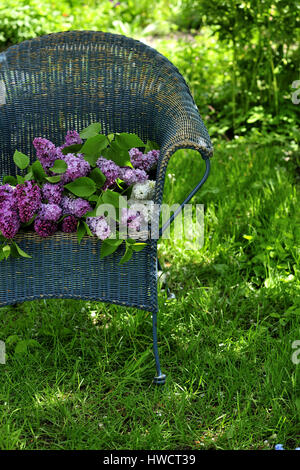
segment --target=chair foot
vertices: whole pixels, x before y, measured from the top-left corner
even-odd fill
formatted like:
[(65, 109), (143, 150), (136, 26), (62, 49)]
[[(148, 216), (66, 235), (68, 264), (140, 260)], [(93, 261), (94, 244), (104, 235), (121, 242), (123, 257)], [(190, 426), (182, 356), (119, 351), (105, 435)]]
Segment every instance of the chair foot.
[(155, 359), (157, 375), (154, 377), (153, 382), (154, 384), (161, 385), (165, 384), (166, 379), (166, 375), (161, 372), (159, 357), (158, 349), (157, 334), (157, 313), (153, 313), (152, 317), (153, 323), (153, 347)]
[(166, 381), (166, 375), (164, 374), (162, 374), (159, 376), (154, 377), (153, 382), (154, 384), (159, 385), (164, 385)]

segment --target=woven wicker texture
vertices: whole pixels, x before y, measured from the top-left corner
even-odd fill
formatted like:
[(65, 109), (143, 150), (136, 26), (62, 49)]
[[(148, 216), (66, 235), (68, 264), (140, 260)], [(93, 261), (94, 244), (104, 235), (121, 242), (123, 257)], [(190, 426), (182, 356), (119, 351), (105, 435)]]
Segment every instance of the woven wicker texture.
[[(16, 174), (12, 158), (13, 153), (17, 149), (34, 158), (32, 142), (34, 138), (40, 136), (50, 139), (58, 146), (62, 143), (67, 130), (79, 130), (95, 121), (102, 123), (103, 132), (135, 132), (144, 140), (150, 139), (157, 142), (162, 150), (158, 166), (155, 202), (161, 203), (166, 169), (169, 158), (178, 148), (191, 148), (199, 151), (204, 159), (212, 156), (212, 147), (209, 136), (185, 81), (175, 66), (155, 50), (138, 41), (123, 36), (100, 32), (73, 31), (53, 34), (34, 39), (9, 48), (0, 55), (0, 174)], [(131, 261), (122, 266), (116, 264), (122, 254), (123, 246), (113, 255), (100, 261), (99, 254), (100, 242), (87, 238), (78, 246), (75, 236), (59, 233), (47, 239), (42, 239), (31, 233), (18, 235), (17, 243), (34, 258), (9, 260), (0, 264), (0, 305), (38, 298), (53, 297), (71, 297), (101, 300), (157, 312), (156, 258), (156, 240), (149, 241), (146, 249), (135, 254)]]

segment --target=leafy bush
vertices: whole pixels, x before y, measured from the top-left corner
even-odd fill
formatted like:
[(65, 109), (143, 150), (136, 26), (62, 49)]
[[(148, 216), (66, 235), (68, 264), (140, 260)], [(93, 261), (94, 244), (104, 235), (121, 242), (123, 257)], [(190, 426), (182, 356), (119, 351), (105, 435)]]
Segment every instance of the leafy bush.
[(64, 11), (58, 5), (54, 5), (49, 2), (42, 3), (37, 0), (6, 0), (5, 4), (0, 3), (0, 44), (5, 45), (17, 43), (30, 38), (55, 31), (66, 29), (72, 25), (67, 21), (65, 16), (63, 16)]
[(300, 23), (299, 17), (296, 13), (299, 8), (297, 0), (292, 0), (288, 3), (283, 0), (271, 0), (248, 2), (240, 0), (217, 0), (213, 2), (209, 0), (184, 0), (182, 4), (182, 11), (174, 17), (174, 21), (183, 29), (188, 30), (192, 28), (199, 30), (206, 26), (210, 27), (224, 48), (224, 53), (229, 59), (228, 66), (224, 74), (222, 89), (215, 96), (211, 104), (216, 111), (215, 116), (226, 123), (228, 137), (232, 137), (237, 132), (244, 133), (253, 127), (275, 129), (283, 125), (288, 127), (299, 119), (299, 111), (296, 106), (292, 104), (290, 95), (292, 82), (298, 78), (299, 49)]
[(168, 33), (172, 26), (168, 19), (170, 0), (160, 0), (154, 9), (147, 0), (137, 2), (130, 0), (119, 2), (115, 0), (94, 1), (72, 0), (47, 0), (43, 2), (39, 0), (6, 0), (5, 4), (0, 3), (0, 47), (4, 47), (21, 41), (52, 32), (77, 29), (110, 31), (130, 36), (147, 34)]

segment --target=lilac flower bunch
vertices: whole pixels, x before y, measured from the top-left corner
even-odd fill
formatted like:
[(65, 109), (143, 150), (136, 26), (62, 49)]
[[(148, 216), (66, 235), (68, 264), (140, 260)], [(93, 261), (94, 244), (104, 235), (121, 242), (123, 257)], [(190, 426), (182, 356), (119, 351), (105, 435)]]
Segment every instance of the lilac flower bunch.
[(13, 211), (9, 210), (7, 210), (2, 214), (0, 222), (0, 229), (4, 237), (8, 239), (12, 239), (17, 233), (20, 227), (20, 220), (17, 213)]
[(64, 188), (62, 183), (60, 182), (55, 184), (51, 183), (45, 183), (42, 188), (42, 195), (43, 199), (48, 201), (50, 203), (58, 204), (58, 206), (61, 202)]
[[(113, 220), (106, 215), (98, 215), (98, 207), (102, 202), (115, 204), (118, 209), (116, 193), (122, 193), (132, 186), (132, 194), (136, 200), (153, 199), (156, 183), (149, 180), (149, 174), (158, 162), (159, 150), (149, 150), (150, 146), (146, 144), (144, 153), (139, 149), (142, 142), (140, 138), (134, 134), (116, 134), (108, 136), (99, 135), (100, 123), (93, 123), (80, 133), (74, 130), (68, 130), (62, 145), (57, 146), (45, 137), (37, 137), (33, 140), (37, 161), (29, 166), (30, 158), (20, 152), (15, 151), (14, 162), (23, 172), (16, 177), (9, 176), (0, 187), (0, 260), (7, 258), (10, 248), (5, 248), (7, 243), (16, 244), (13, 239), (20, 229), (34, 230), (38, 236), (49, 237), (59, 230), (66, 234), (76, 232), (79, 242), (86, 233), (94, 236), (101, 240), (101, 257), (111, 253), (121, 244), (123, 239), (117, 237), (117, 242), (112, 241), (116, 232), (110, 223), (115, 222), (118, 230), (123, 226), (127, 228), (130, 236), (134, 231), (139, 232), (143, 223), (147, 225), (149, 221), (147, 214), (130, 207), (123, 208), (119, 219)], [(134, 250), (134, 240), (126, 242), (126, 262)], [(14, 254), (23, 252), (18, 247)], [(140, 242), (136, 251), (142, 248)], [(23, 171), (28, 167), (27, 174)]]
[(42, 237), (47, 237), (52, 235), (56, 232), (58, 228), (58, 224), (54, 221), (41, 218), (42, 217), (37, 217), (34, 222), (34, 229), (37, 234)]
[(71, 182), (80, 177), (87, 176), (91, 170), (90, 164), (87, 161), (80, 157), (78, 157), (71, 153), (67, 154), (60, 157), (67, 163), (67, 169), (65, 173), (61, 176), (61, 182), (64, 184)]
[(50, 203), (44, 204), (42, 203), (39, 211), (37, 215), (39, 219), (50, 221), (57, 222), (61, 216), (62, 214), (62, 208), (57, 205), (58, 204)]
[(135, 231), (139, 231), (141, 227), (141, 224), (143, 220), (143, 218), (142, 214), (138, 211), (134, 210), (130, 208), (123, 208), (122, 210), (121, 223), (128, 226), (128, 228)]
[(82, 144), (83, 142), (79, 134), (74, 130), (70, 131), (68, 131), (66, 136), (64, 144), (59, 148), (61, 149), (76, 144)]
[(133, 167), (148, 172), (157, 162), (160, 154), (159, 150), (152, 150), (144, 154), (136, 148), (132, 148), (129, 152), (130, 158), (131, 164), (132, 162)]
[(54, 144), (50, 141), (42, 137), (38, 137), (33, 140), (33, 144), (36, 150), (36, 154), (44, 169), (48, 173), (49, 169), (53, 167), (55, 160), (61, 157), (61, 153), (60, 149), (56, 148)]
[(17, 209), (17, 200), (16, 189), (8, 184), (6, 184), (0, 187), (0, 211), (1, 215), (0, 220), (0, 229), (2, 233), (5, 238), (10, 239), (14, 237), (18, 231), (20, 227), (20, 220), (19, 215)]
[(77, 231), (78, 219), (73, 215), (69, 215), (64, 218), (62, 222), (62, 232), (68, 233), (72, 233)]
[(147, 172), (141, 169), (133, 169), (129, 167), (122, 167), (121, 169), (120, 176), (123, 181), (129, 186), (134, 184), (136, 183), (140, 183), (145, 182), (148, 178)]
[(2, 212), (6, 210), (16, 210), (17, 206), (16, 188), (9, 185), (9, 184), (5, 184), (2, 186), (0, 186), (0, 211)]
[(41, 194), (41, 190), (37, 184), (33, 181), (26, 181), (22, 184), (18, 184), (16, 187), (17, 199), (17, 203), (19, 215), (21, 222), (26, 223), (30, 221), (38, 210), (40, 209), (42, 201)]
[(67, 215), (71, 215), (75, 216), (79, 218), (83, 217), (86, 213), (92, 210), (92, 208), (90, 204), (87, 200), (80, 198), (71, 198), (67, 196), (63, 196), (61, 203), (63, 214)]

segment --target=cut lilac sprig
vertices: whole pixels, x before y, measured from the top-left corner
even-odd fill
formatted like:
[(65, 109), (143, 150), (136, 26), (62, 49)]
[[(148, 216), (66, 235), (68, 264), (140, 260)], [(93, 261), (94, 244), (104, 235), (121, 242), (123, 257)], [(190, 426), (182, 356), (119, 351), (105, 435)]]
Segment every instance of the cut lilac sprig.
[(19, 184), (16, 186), (17, 202), (18, 211), (21, 222), (25, 223), (30, 221), (40, 208), (42, 202), (41, 191), (38, 185), (33, 181), (26, 181), (22, 184)]

